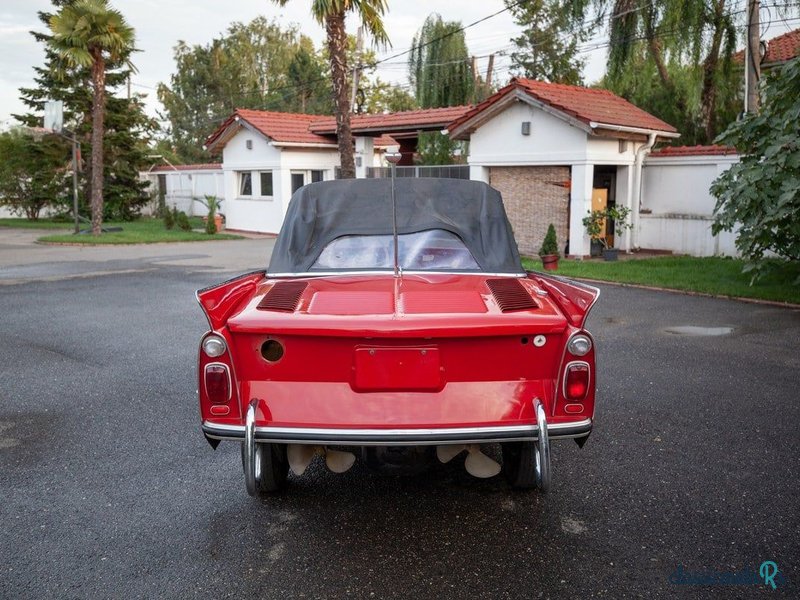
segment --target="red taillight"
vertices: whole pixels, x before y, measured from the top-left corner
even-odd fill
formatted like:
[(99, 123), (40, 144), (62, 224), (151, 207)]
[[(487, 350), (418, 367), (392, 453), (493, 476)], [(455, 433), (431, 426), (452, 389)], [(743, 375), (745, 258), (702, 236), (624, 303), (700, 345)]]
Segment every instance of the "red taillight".
[(228, 369), (225, 365), (219, 364), (210, 364), (205, 367), (205, 383), (206, 393), (210, 402), (219, 404), (228, 402), (230, 398), (230, 379)]
[(564, 392), (567, 399), (572, 400), (583, 400), (586, 396), (588, 392), (589, 386), (590, 373), (589, 366), (585, 364), (574, 364), (567, 367)]

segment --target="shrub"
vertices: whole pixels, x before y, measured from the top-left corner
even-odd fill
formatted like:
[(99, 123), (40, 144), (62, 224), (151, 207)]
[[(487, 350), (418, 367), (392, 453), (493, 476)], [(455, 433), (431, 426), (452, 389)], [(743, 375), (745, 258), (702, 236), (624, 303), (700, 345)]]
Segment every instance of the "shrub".
[(191, 225), (189, 221), (188, 216), (182, 211), (180, 211), (177, 216), (176, 222), (179, 228), (183, 231), (191, 231)]
[(168, 208), (165, 208), (163, 212), (163, 218), (164, 224), (167, 230), (172, 230), (175, 225), (175, 218), (172, 211)]
[(552, 223), (549, 226), (542, 245), (539, 252), (539, 256), (553, 255), (560, 256), (555, 229)]

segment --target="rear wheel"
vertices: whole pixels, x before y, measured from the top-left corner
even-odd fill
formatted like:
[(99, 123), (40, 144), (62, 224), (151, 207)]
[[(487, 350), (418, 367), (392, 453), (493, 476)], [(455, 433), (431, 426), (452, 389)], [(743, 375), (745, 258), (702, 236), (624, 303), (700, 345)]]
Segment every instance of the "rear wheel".
[(512, 487), (516, 489), (532, 489), (537, 487), (537, 477), (534, 442), (510, 442), (502, 444), (503, 463), (502, 468), (507, 480)]
[[(256, 443), (255, 448), (255, 490), (258, 495), (268, 494), (277, 492), (285, 488), (289, 467), (286, 451), (286, 444)], [(246, 468), (245, 451), (245, 444), (241, 444), (241, 452), (243, 468)], [(245, 478), (248, 475), (245, 470)]]

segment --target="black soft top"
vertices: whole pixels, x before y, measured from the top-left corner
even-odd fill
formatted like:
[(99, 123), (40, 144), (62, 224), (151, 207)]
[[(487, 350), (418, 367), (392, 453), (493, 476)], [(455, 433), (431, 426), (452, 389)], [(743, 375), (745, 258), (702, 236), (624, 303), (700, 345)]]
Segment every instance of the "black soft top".
[[(417, 178), (395, 179), (398, 235), (434, 229), (443, 229), (456, 235), (464, 242), (482, 271), (494, 273), (524, 274), (515, 241), (499, 192), (482, 182), (451, 179)], [(269, 264), (268, 274), (308, 273), (326, 245), (335, 239), (347, 235), (392, 235), (391, 179), (350, 179), (314, 183), (300, 188), (292, 197)]]

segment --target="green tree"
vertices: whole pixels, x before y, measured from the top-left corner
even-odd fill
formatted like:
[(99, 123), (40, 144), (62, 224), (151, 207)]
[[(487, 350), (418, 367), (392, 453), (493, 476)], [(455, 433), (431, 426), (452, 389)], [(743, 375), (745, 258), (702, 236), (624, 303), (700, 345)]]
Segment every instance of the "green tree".
[(92, 77), (92, 108), (91, 205), (92, 235), (100, 235), (103, 217), (103, 181), (104, 121), (106, 110), (106, 72), (108, 64), (127, 59), (134, 47), (134, 30), (129, 26), (120, 12), (109, 7), (107, 0), (76, 0), (60, 8), (59, 12), (50, 19), (51, 38), (48, 42), (66, 65), (66, 69), (78, 67), (90, 68)]
[(325, 66), (316, 52), (310, 39), (306, 38), (297, 50), (289, 63), (287, 71), (287, 80), (292, 89), (292, 93), (287, 95), (300, 103), (292, 107), (294, 112), (309, 114), (329, 113), (331, 108), (330, 94), (327, 88), (327, 80)]
[(66, 144), (60, 139), (50, 136), (38, 141), (18, 128), (0, 134), (0, 154), (3, 158), (0, 162), (0, 204), (9, 207), (13, 213), (25, 215), (29, 219), (37, 219), (44, 208), (54, 206), (64, 197), (68, 190), (69, 180), (67, 168), (71, 154)]
[(741, 155), (740, 162), (733, 165), (716, 179), (711, 189), (717, 200), (712, 232), (737, 231), (736, 246), (746, 260), (745, 270), (753, 273), (753, 280), (757, 279), (771, 263), (766, 257), (770, 252), (795, 263), (800, 260), (800, 141), (797, 130), (800, 119), (800, 58), (795, 58), (766, 80), (760, 114), (748, 114), (742, 120), (735, 122), (718, 138), (718, 142), (735, 146)]
[(410, 79), (418, 105), (423, 108), (454, 106), (468, 104), (474, 99), (475, 83), (472, 74), (470, 60), (461, 23), (457, 21), (443, 21), (440, 15), (435, 13), (428, 16), (423, 25), (414, 36), (408, 62)]
[[(382, 18), (388, 6), (387, 0), (312, 0), (311, 11), (314, 18), (325, 27), (336, 120), (336, 132), (341, 164), (341, 178), (355, 178), (354, 142), (350, 122), (350, 96), (348, 87), (347, 50), (348, 43), (345, 27), (345, 18), (347, 13), (355, 13), (367, 32), (379, 43), (385, 44), (389, 42)], [(290, 0), (272, 0), (279, 5), (284, 7)]]
[(406, 90), (394, 84), (382, 81), (380, 78), (376, 78), (374, 82), (369, 82), (362, 86), (365, 94), (364, 112), (369, 113), (378, 113), (397, 112), (413, 110), (419, 108), (413, 95)]
[(532, 0), (522, 3), (510, 0), (504, 0), (514, 18), (516, 24), (523, 28), (522, 35), (512, 39), (515, 48), (510, 55), (512, 70), (521, 75), (538, 80), (576, 85), (583, 85), (582, 71), (586, 61), (578, 55), (578, 45), (588, 39), (594, 28), (581, 26), (571, 8), (571, 4), (562, 0)]
[[(641, 107), (676, 125), (692, 124), (688, 133), (681, 138), (681, 143), (709, 143), (737, 113), (741, 91), (740, 78), (742, 74), (734, 69), (732, 57), (737, 42), (737, 27), (743, 28), (746, 13), (735, 0), (665, 0), (659, 3), (648, 0), (574, 0), (571, 4), (576, 13), (587, 18), (597, 14), (598, 22), (608, 23), (609, 37), (608, 72), (604, 82), (610, 89), (633, 101), (632, 93), (640, 94), (636, 101)], [(680, 117), (672, 119), (663, 111), (668, 97)], [(776, 11), (784, 13), (794, 8), (791, 3), (784, 8), (776, 7)], [(647, 89), (655, 91), (656, 97), (647, 97), (644, 93)]]
[[(158, 128), (157, 123), (145, 113), (142, 95), (134, 94), (129, 98), (114, 95), (129, 79), (131, 71), (122, 60), (107, 65), (106, 84), (107, 89), (103, 162), (103, 219), (132, 218), (148, 199), (147, 184), (139, 179), (138, 172), (148, 164), (146, 156), (152, 153), (147, 146)], [(16, 120), (29, 127), (41, 127), (44, 102), (49, 99), (62, 101), (64, 105), (64, 124), (76, 135), (85, 156), (91, 156), (92, 106), (91, 69), (83, 67), (68, 68), (48, 42), (52, 36), (46, 33), (32, 31), (32, 35), (37, 42), (44, 44), (45, 58), (42, 65), (34, 67), (34, 86), (20, 89), (20, 98), (30, 112), (14, 116)], [(88, 177), (81, 177), (83, 192), (80, 201), (80, 212), (88, 216), (89, 208), (83, 199), (91, 197), (91, 164), (86, 167)], [(53, 14), (43, 11), (37, 16), (47, 27)], [(53, 0), (54, 7), (59, 8), (74, 2), (74, 0)]]
[(233, 23), (220, 38), (214, 39), (208, 44), (191, 46), (181, 41), (173, 48), (176, 69), (168, 84), (158, 84), (158, 97), (164, 106), (166, 119), (170, 122), (167, 137), (178, 155), (186, 162), (208, 161), (209, 155), (202, 148), (203, 142), (212, 131), (237, 108), (244, 108), (290, 112), (329, 113), (331, 109), (323, 59), (315, 50), (311, 39), (300, 34), (297, 27), (282, 28), (277, 22), (260, 17), (248, 23)]

